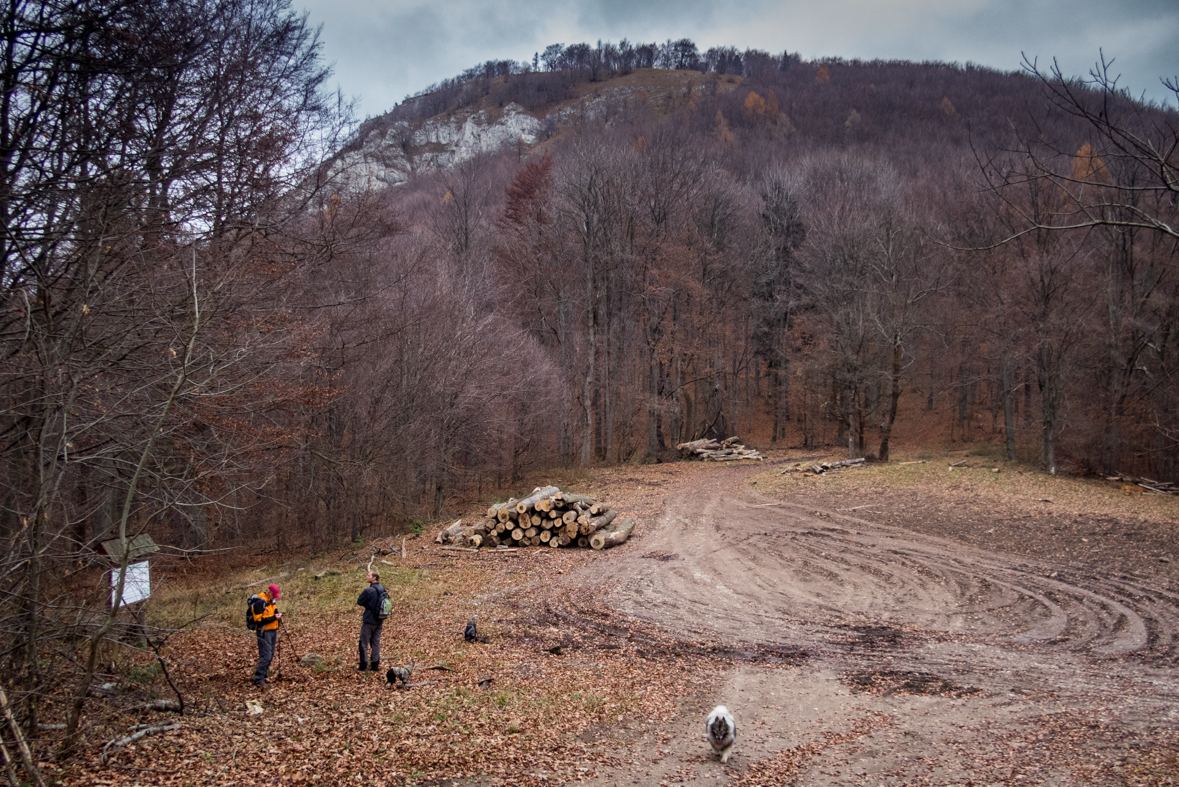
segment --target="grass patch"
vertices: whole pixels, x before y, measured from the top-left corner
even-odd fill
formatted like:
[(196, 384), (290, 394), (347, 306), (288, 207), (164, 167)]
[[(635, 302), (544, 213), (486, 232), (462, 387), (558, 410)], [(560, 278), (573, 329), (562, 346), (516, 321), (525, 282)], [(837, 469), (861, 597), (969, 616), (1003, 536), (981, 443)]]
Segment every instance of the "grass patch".
[(155, 681), (162, 673), (162, 669), (158, 661), (154, 661), (146, 664), (133, 666), (128, 670), (126, 679), (130, 682), (140, 684), (149, 684)]
[[(788, 496), (804, 492), (842, 493), (904, 489), (918, 489), (940, 495), (964, 495), (974, 497), (980, 503), (990, 500), (1004, 500), (1031, 503), (1051, 502), (1058, 512), (1070, 511), (1104, 515), (1133, 515), (1160, 522), (1179, 522), (1179, 497), (1139, 493), (1101, 479), (1053, 476), (1025, 465), (1002, 462), (1002, 447), (984, 447), (967, 451), (924, 452), (896, 456), (888, 463), (872, 463), (830, 472), (821, 476), (806, 472), (772, 470), (752, 476), (760, 492)], [(837, 461), (843, 457), (832, 456), (806, 462)]]
[[(330, 569), (319, 580), (314, 577), (325, 570), (323, 566), (299, 567), (268, 565), (258, 569), (205, 582), (190, 580), (182, 583), (164, 580), (156, 590), (149, 606), (150, 623), (161, 628), (174, 630), (199, 626), (215, 625), (245, 629), (245, 605), (250, 595), (260, 592), (270, 583), (254, 584), (261, 577), (273, 576), (281, 591), (279, 607), (284, 613), (296, 608), (300, 615), (320, 616), (355, 611), (357, 598), (365, 587), (365, 567), (361, 565)], [(378, 570), (382, 584), (386, 587), (398, 610), (436, 601), (446, 591), (446, 581), (425, 569), (381, 565)]]
[(514, 705), (519, 696), (516, 693), (502, 690), (495, 692), (492, 696), (492, 705), (498, 709), (506, 709)]

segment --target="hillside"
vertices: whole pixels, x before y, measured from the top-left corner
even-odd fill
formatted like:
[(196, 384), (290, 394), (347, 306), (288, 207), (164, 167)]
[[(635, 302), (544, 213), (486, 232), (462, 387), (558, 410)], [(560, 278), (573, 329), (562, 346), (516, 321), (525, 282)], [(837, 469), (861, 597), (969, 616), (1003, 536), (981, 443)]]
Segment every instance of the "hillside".
[[(1157, 175), (1174, 164), (1151, 159), (1179, 123), (1174, 112), (1140, 105), (1102, 86), (1060, 82), (1050, 76), (932, 63), (807, 61), (785, 56), (745, 75), (712, 70), (642, 68), (467, 74), (365, 123), (334, 166), (344, 193), (376, 189), (420, 255), (493, 296), (505, 331), (522, 330), (536, 345), (540, 381), (519, 406), (554, 425), (542, 436), (515, 422), (489, 453), (514, 445), (510, 468), (556, 456), (562, 462), (658, 460), (679, 440), (738, 431), (749, 442), (850, 442), (849, 453), (886, 455), (895, 425), (897, 437), (1002, 440), (1009, 460), (1037, 461), (1048, 472), (1134, 472), (1170, 480), (1179, 471), (1169, 319), (1174, 314), (1173, 187)], [(472, 440), (464, 457), (490, 455)], [(1098, 396), (1083, 394), (1092, 380), (1100, 381)], [(1051, 224), (1074, 225), (1076, 232), (1054, 232)]]
[[(506, 151), (535, 154), (587, 124), (628, 125), (642, 118), (676, 118), (704, 136), (716, 130), (718, 112), (745, 145), (761, 135), (792, 150), (871, 145), (898, 158), (921, 159), (924, 151), (949, 147), (959, 155), (973, 144), (982, 147), (1012, 140), (1015, 133), (1048, 123), (1058, 133), (1069, 133), (1081, 144), (1083, 125), (1051, 113), (1039, 84), (1031, 75), (936, 63), (829, 61), (793, 61), (785, 71), (775, 70), (754, 77), (683, 70), (641, 68), (622, 73), (516, 74), (493, 77), (466, 99), (427, 93), (364, 123), (343, 151), (336, 172), (358, 171), (345, 177), (348, 183), (399, 185), (408, 181), (412, 173), (456, 164), (478, 155)], [(763, 102), (757, 110), (744, 106), (751, 94)]]

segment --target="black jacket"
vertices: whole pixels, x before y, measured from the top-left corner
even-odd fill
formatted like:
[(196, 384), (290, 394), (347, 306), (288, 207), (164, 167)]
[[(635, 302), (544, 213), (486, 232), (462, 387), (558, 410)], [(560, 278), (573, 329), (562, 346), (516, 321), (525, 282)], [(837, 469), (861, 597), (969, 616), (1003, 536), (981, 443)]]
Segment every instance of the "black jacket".
[(367, 623), (380, 625), (384, 622), (379, 616), (379, 609), (381, 594), (384, 589), (380, 583), (374, 583), (364, 590), (358, 598), (357, 605), (362, 606), (364, 611), (362, 623)]

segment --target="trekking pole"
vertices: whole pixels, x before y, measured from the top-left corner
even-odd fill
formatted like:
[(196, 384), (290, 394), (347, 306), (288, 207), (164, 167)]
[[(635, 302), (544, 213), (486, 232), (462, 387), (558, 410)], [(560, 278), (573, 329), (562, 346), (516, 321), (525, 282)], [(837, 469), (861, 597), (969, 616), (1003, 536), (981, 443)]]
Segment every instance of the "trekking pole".
[(276, 630), (275, 643), (274, 663), (279, 674), (279, 679), (284, 678), (281, 662), (281, 643), (283, 639), (282, 635), (282, 623), (279, 619), (279, 626)]
[(299, 662), (301, 662), (303, 657), (298, 648), (297, 647), (295, 639), (293, 637), (293, 633), (288, 632), (288, 636), (292, 637), (290, 644), (292, 652), (293, 657)]
[[(292, 652), (292, 657), (297, 660), (297, 664), (302, 661), (302, 656), (299, 652), (293, 639), (290, 641), (290, 649)], [(280, 629), (288, 638), (293, 636), (290, 630), (286, 629), (285, 625), (280, 621)]]

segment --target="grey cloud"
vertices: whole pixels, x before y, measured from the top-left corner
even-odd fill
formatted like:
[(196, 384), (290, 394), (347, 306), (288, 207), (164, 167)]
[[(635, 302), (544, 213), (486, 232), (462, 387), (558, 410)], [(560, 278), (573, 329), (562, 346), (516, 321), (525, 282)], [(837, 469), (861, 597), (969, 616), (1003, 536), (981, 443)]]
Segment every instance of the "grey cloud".
[[(717, 0), (645, 0), (639, 3), (632, 0), (597, 0), (599, 1), (579, 4), (579, 20), (583, 28), (590, 30), (610, 30), (620, 37), (635, 39), (635, 34), (627, 32), (631, 26), (640, 30), (656, 27), (672, 31), (677, 25), (687, 28), (704, 28), (718, 19), (734, 13), (753, 16), (762, 6), (762, 2), (721, 2)], [(669, 32), (665, 37), (678, 37), (673, 33)]]
[(326, 58), (336, 61), (336, 77), (346, 95), (361, 94), (365, 113), (374, 114), (388, 109), (403, 98), (488, 59), (528, 60), (548, 44), (605, 41), (659, 41), (690, 37), (702, 48), (717, 45), (796, 51), (808, 57), (823, 56), (973, 62), (1009, 72), (1021, 68), (1021, 52), (1047, 63), (1055, 57), (1068, 75), (1084, 75), (1103, 51), (1123, 78), (1122, 85), (1156, 100), (1176, 101), (1158, 82), (1179, 72), (1175, 43), (1179, 40), (1179, 4), (1173, 0), (1122, 0), (1116, 6), (1107, 0), (956, 0), (906, 2), (902, 7), (868, 0), (829, 0), (825, 3), (771, 0), (589, 0), (582, 2), (531, 0), (450, 0), (446, 4), (419, 0), (294, 0), (296, 9), (308, 8), (312, 24), (322, 23)]

